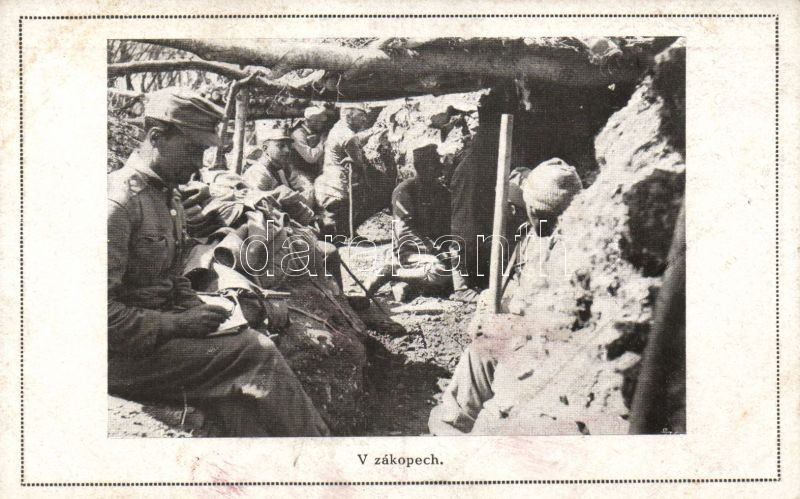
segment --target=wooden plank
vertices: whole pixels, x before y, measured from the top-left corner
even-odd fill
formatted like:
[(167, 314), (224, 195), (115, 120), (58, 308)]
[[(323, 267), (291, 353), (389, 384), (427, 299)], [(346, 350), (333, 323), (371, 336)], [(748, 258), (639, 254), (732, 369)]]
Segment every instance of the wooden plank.
[(502, 114), (501, 119), (495, 202), (494, 208), (493, 231), (491, 242), (490, 273), (490, 295), (492, 299), (492, 313), (499, 313), (502, 294), (503, 255), (504, 251), (502, 243), (505, 233), (508, 191), (508, 180), (510, 172), (512, 149), (513, 115), (509, 114)]

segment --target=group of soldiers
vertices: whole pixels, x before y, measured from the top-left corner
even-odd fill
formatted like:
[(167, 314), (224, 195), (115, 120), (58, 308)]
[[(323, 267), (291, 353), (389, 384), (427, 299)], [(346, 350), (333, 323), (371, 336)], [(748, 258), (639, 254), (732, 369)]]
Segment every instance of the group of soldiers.
[[(221, 146), (216, 130), (224, 111), (199, 95), (184, 89), (168, 88), (151, 94), (144, 108), (144, 140), (122, 168), (108, 176), (108, 328), (110, 392), (129, 398), (194, 403), (214, 410), (231, 436), (308, 436), (329, 434), (328, 428), (274, 343), (266, 336), (248, 327), (236, 334), (209, 336), (230, 316), (227, 308), (203, 303), (181, 270), (187, 220), (179, 188), (198, 175), (206, 148)], [(321, 107), (307, 108), (303, 122), (291, 130), (271, 129), (263, 140), (263, 154), (241, 174), (247, 189), (269, 193), (292, 219), (314, 228), (317, 235), (353, 235), (352, 226), (366, 218), (363, 210), (353, 206), (354, 186), (364, 189), (363, 176), (366, 169), (362, 145), (374, 132), (367, 128), (367, 110), (362, 105), (343, 106), (340, 119), (328, 132), (329, 110)], [(458, 250), (437, 244), (441, 234), (454, 231), (469, 236), (469, 230), (458, 229), (466, 209), (488, 211), (486, 206), (461, 206), (477, 201), (458, 185), (468, 183), (480, 154), (469, 156), (456, 168), (451, 179), (441, 178), (426, 158), (435, 153), (428, 146), (415, 150), (416, 177), (398, 184), (392, 195), (393, 245), (389, 260), (364, 282), (369, 295), (391, 281), (403, 281), (419, 287), (423, 293), (453, 289), (452, 298), (476, 302), (479, 290), (469, 283), (467, 265), (452, 262), (470, 254), (470, 242)], [(556, 159), (521, 174), (516, 204), (539, 238), (550, 235), (539, 220), (555, 220), (582, 186), (575, 169)], [(467, 349), (444, 396), (444, 404), (431, 418), (431, 431), (441, 435), (441, 424), (460, 432), (468, 431), (483, 402), (491, 397), (493, 361)], [(496, 164), (479, 164), (480, 168), (494, 170)], [(493, 132), (481, 123), (485, 135)]]
[[(246, 156), (242, 178), (249, 188), (276, 193), (289, 214), (304, 225), (312, 225), (320, 236), (330, 235), (332, 240), (342, 240), (353, 237), (352, 229), (370, 215), (362, 202), (368, 195), (369, 188), (366, 181), (368, 166), (363, 154), (364, 143), (374, 132), (368, 129), (367, 108), (357, 103), (341, 107), (340, 117), (333, 126), (329, 125), (333, 110), (320, 106), (312, 106), (305, 109), (303, 119), (290, 129), (280, 126), (252, 134), (258, 146)], [(211, 169), (227, 171), (230, 166), (225, 161)]]

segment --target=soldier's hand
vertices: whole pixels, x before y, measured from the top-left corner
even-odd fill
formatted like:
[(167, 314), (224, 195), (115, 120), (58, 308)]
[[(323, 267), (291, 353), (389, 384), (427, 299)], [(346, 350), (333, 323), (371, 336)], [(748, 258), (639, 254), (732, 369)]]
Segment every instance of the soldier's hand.
[(280, 185), (269, 192), (274, 198), (281, 206), (291, 206), (297, 203), (301, 199), (299, 193), (284, 185)]
[(209, 187), (202, 182), (196, 181), (191, 181), (188, 183), (177, 188), (181, 194), (183, 199), (182, 203), (185, 209), (198, 205), (202, 205), (210, 196)]
[(203, 304), (179, 313), (176, 317), (177, 321), (175, 329), (175, 335), (185, 337), (203, 337), (217, 330), (220, 324), (224, 322), (228, 317), (230, 312), (223, 307), (215, 305)]

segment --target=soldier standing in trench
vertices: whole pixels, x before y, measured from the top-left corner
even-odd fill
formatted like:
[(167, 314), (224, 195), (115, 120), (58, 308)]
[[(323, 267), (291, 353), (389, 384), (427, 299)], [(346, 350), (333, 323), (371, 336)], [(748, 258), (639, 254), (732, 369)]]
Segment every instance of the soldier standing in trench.
[(358, 134), (367, 127), (367, 110), (361, 105), (349, 105), (342, 108), (342, 117), (332, 128), (325, 143), (322, 175), (316, 178), (314, 185), (316, 200), (320, 208), (320, 221), (323, 234), (348, 234), (348, 218), (356, 215), (349, 212), (349, 204), (353, 205), (354, 212), (358, 207), (354, 199), (350, 204), (349, 183), (353, 184), (353, 195), (356, 199), (363, 163), (362, 142)]
[(175, 188), (186, 181), (200, 168), (204, 149), (218, 144), (215, 128), (224, 115), (221, 109), (193, 92), (175, 88), (168, 88), (152, 94), (145, 107), (145, 138), (123, 168), (108, 176), (108, 374), (109, 392), (126, 398), (176, 403), (187, 402), (203, 407), (217, 416), (225, 432), (231, 436), (325, 436), (330, 432), (283, 357), (271, 341), (259, 332), (249, 329), (230, 335), (208, 337), (227, 317), (226, 309), (203, 304), (179, 272), (184, 220), (180, 197)]
[[(331, 129), (325, 142), (322, 174), (314, 180), (315, 197), (319, 208), (321, 232), (326, 235), (354, 235), (349, 233), (350, 217), (354, 228), (358, 226), (371, 215), (366, 205), (376, 185), (368, 185), (368, 167), (363, 151), (363, 146), (372, 135), (380, 131), (368, 131), (368, 119), (367, 108), (361, 104), (348, 104), (342, 107), (340, 120)], [(353, 195), (351, 200), (350, 193), (351, 187)]]
[(499, 140), (500, 117), (502, 113), (513, 113), (517, 108), (513, 89), (505, 88), (495, 89), (481, 98), (478, 109), (479, 127), (467, 153), (456, 167), (450, 180), (451, 204), (451, 234), (461, 242), (458, 252), (458, 271), (451, 272), (454, 291), (451, 299), (467, 302), (476, 302), (481, 288), (486, 288), (488, 280), (489, 237), (492, 233), (493, 213), (492, 207), (494, 202)]

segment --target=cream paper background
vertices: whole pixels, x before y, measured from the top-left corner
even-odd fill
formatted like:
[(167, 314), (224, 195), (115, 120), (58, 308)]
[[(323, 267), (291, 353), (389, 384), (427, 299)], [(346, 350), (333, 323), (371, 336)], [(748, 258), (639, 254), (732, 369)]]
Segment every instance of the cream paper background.
[[(702, 479), (777, 478), (775, 250), (775, 18), (507, 18), (341, 19), (228, 19), (24, 20), (24, 482), (361, 481), (481, 480)], [(687, 37), (687, 290), (688, 434), (682, 436), (420, 437), (289, 439), (107, 439), (106, 358), (106, 40), (112, 38), (230, 38), (392, 36), (509, 36), (681, 35)], [(798, 224), (797, 114), (798, 106), (798, 2), (628, 2), (561, 3), (547, 6), (535, 3), (473, 4), (407, 2), (311, 5), (253, 2), (164, 4), (143, 2), (20, 2), (0, 4), (3, 42), (0, 96), (3, 106), (0, 232), (2, 275), (0, 357), (1, 495), (196, 495), (358, 494), (414, 496), (431, 493), (420, 487), (340, 487), (150, 488), (20, 488), (20, 351), (18, 15), (281, 13), (618, 13), (780, 13), (781, 58), (780, 167), (781, 481), (763, 483), (574, 485), (434, 487), (435, 493), (451, 496), (530, 493), (561, 495), (739, 494), (796, 497), (800, 494), (798, 479)], [(445, 465), (413, 468), (362, 466), (355, 454), (424, 456), (434, 452)]]

